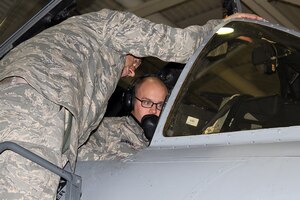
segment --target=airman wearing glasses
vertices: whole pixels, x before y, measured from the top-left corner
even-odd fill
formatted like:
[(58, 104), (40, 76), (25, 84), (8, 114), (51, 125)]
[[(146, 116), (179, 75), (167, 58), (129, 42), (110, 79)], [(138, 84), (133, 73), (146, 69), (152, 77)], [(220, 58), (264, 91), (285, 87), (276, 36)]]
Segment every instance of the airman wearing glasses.
[(142, 117), (148, 114), (153, 114), (157, 116), (159, 116), (164, 104), (165, 99), (168, 93), (168, 90), (166, 86), (159, 78), (155, 77), (146, 77), (136, 84), (135, 89), (135, 95), (133, 103), (133, 109), (131, 113), (137, 120), (137, 121), (141, 122)]
[(148, 146), (149, 142), (144, 133), (141, 123), (142, 118), (146, 115), (154, 115), (159, 116), (164, 104), (168, 91), (166, 85), (157, 77), (150, 77), (152, 76), (141, 79), (134, 87), (133, 109), (130, 116), (118, 117), (105, 117), (98, 128), (90, 137), (86, 144), (79, 148), (78, 160), (104, 160), (121, 159), (127, 157)]

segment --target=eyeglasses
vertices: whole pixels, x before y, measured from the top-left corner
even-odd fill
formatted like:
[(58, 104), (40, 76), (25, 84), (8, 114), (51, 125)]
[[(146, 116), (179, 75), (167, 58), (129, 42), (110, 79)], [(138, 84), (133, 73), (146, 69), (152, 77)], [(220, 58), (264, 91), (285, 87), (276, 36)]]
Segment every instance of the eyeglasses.
[(136, 99), (141, 102), (141, 106), (145, 108), (152, 108), (153, 106), (154, 105), (155, 105), (157, 110), (162, 110), (163, 106), (164, 106), (164, 102), (156, 103), (155, 103), (150, 100), (145, 100), (139, 99), (139, 98), (135, 96)]

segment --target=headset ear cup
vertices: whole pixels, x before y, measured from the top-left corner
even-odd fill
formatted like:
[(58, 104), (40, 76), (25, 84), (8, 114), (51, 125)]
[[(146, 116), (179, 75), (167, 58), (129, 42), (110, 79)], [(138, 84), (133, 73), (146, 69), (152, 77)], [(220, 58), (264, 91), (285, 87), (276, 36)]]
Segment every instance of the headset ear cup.
[(134, 108), (135, 94), (135, 88), (132, 88), (130, 94), (131, 92), (131, 98), (130, 103), (129, 107), (130, 105), (130, 110), (131, 112)]
[(123, 97), (123, 101), (122, 99), (124, 108), (127, 112), (131, 112), (133, 109), (133, 103), (134, 93), (133, 95), (134, 91), (134, 88), (129, 88), (131, 89), (128, 89), (124, 92)]

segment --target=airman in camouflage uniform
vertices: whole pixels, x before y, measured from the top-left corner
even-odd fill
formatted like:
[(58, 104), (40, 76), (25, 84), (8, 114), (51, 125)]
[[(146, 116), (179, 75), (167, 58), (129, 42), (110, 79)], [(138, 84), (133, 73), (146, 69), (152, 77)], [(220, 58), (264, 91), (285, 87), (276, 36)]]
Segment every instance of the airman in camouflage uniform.
[[(0, 62), (0, 104), (1, 108), (0, 119), (0, 141), (13, 141), (54, 163), (61, 167), (65, 164), (67, 158), (74, 169), (77, 153), (77, 148), (86, 141), (90, 134), (99, 124), (105, 112), (108, 100), (115, 88), (122, 73), (126, 55), (131, 54), (138, 57), (153, 56), (166, 61), (181, 62), (186, 62), (200, 44), (204, 38), (219, 21), (211, 21), (204, 26), (192, 26), (185, 29), (179, 29), (152, 23), (148, 20), (142, 19), (130, 13), (120, 12), (105, 9), (100, 11), (70, 18), (59, 24), (44, 31), (23, 43), (7, 54)], [(53, 199), (57, 188), (59, 177), (54, 176), (49, 172), (11, 152), (7, 151), (0, 155), (0, 186), (1, 199)], [(68, 142), (63, 144), (63, 137)]]
[[(131, 108), (131, 115), (122, 117), (105, 117), (96, 131), (92, 133), (86, 144), (80, 147), (78, 151), (78, 160), (108, 160), (125, 158), (148, 146), (149, 142), (145, 136), (144, 131), (141, 127), (142, 118), (146, 115), (155, 115), (159, 117), (161, 109), (157, 109), (157, 104), (159, 104), (159, 108), (161, 108), (164, 103), (169, 90), (161, 79), (155, 76), (148, 76), (138, 80), (128, 95), (130, 99), (126, 99), (125, 102), (131, 105), (123, 105)], [(152, 104), (152, 106), (143, 107), (141, 102), (134, 97), (140, 98), (148, 103)]]

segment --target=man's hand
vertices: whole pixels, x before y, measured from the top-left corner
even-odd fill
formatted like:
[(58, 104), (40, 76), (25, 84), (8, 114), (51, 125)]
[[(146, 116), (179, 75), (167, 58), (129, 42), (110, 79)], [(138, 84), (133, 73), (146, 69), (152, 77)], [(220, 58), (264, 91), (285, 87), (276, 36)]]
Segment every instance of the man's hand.
[(243, 18), (247, 19), (260, 20), (266, 20), (261, 17), (255, 14), (243, 13), (236, 13), (234, 14), (233, 14), (225, 18), (225, 20), (231, 19), (234, 18)]

